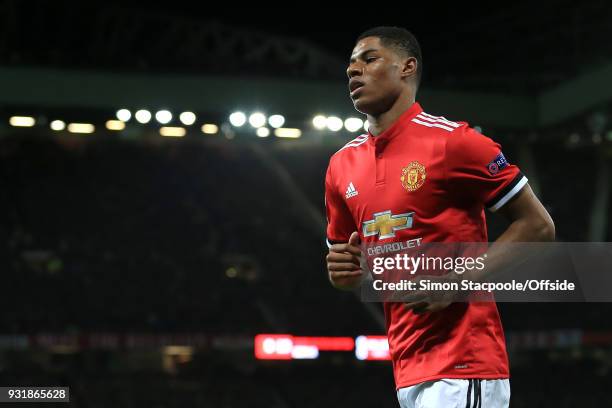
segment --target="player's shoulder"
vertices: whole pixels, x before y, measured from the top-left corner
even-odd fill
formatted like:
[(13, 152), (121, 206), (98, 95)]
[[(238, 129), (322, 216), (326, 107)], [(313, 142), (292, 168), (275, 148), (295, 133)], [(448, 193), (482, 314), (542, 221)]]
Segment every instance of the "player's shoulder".
[(464, 121), (457, 121), (448, 119), (443, 116), (438, 116), (422, 111), (412, 118), (411, 121), (419, 130), (425, 133), (451, 137), (450, 136), (456, 137), (456, 135), (462, 134), (469, 128), (469, 124)]
[(338, 160), (345, 156), (355, 154), (359, 154), (365, 152), (367, 147), (367, 142), (370, 137), (369, 133), (365, 133), (360, 135), (346, 143), (346, 144), (334, 153), (330, 158), (330, 164), (333, 162)]

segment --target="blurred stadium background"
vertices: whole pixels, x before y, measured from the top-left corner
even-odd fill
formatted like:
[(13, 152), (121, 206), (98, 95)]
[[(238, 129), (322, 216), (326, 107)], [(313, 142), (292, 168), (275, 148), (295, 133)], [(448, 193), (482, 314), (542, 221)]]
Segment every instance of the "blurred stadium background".
[[(429, 112), (468, 122), (503, 144), (506, 156), (520, 165), (556, 222), (558, 238), (564, 241), (611, 241), (612, 235), (610, 162), (612, 155), (612, 7), (605, 1), (538, 3), (486, 8), (456, 4), (442, 12), (435, 5), (389, 6), (386, 11), (349, 8), (341, 15), (301, 4), (291, 11), (240, 10), (212, 15), (205, 4), (98, 1), (82, 3), (0, 0), (0, 269), (2, 273), (0, 304), (0, 385), (71, 386), (73, 407), (396, 407), (390, 362), (386, 361), (380, 307), (331, 288), (325, 274), (323, 181), (329, 155), (368, 126), (352, 107), (346, 91), (345, 68), (355, 36), (376, 24), (405, 26), (417, 35), (424, 51), (424, 79), (418, 99)], [(612, 407), (612, 307), (608, 304), (532, 304), (499, 304), (511, 358), (512, 407)], [(501, 232), (503, 220), (489, 219), (491, 240)]]

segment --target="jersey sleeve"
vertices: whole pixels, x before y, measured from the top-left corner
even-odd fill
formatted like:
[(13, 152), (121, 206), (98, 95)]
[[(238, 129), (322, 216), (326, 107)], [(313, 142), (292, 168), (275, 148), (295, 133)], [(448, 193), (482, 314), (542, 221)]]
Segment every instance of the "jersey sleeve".
[(332, 244), (348, 242), (350, 236), (352, 232), (357, 230), (352, 216), (346, 204), (332, 178), (331, 162), (327, 170), (325, 182), (325, 202), (327, 221), (327, 237), (326, 241), (329, 248)]
[(471, 203), (475, 202), (483, 205), (491, 211), (497, 211), (515, 196), (527, 183), (527, 179), (516, 165), (509, 163), (502, 152), (500, 145), (489, 138), (466, 126), (461, 131), (448, 136), (446, 152), (447, 187), (464, 199)]

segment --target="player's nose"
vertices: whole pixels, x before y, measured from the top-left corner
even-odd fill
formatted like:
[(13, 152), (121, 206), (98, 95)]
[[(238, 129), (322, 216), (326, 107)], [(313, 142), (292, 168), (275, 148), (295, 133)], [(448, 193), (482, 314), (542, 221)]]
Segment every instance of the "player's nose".
[(362, 74), (362, 71), (359, 65), (354, 63), (349, 65), (346, 72), (349, 79)]

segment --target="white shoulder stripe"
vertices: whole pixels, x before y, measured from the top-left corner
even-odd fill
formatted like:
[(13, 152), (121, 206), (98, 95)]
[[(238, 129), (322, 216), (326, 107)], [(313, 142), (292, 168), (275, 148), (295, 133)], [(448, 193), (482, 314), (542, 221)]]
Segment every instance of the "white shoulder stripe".
[(416, 116), (426, 121), (431, 122), (440, 122), (444, 124), (455, 128), (460, 126), (460, 124), (455, 122), (450, 121), (443, 117), (436, 117), (432, 115), (430, 115), (424, 112), (423, 112)]
[(456, 128), (460, 126), (460, 124), (453, 122), (445, 120), (439, 119), (432, 119), (428, 117), (417, 115), (416, 118), (417, 118), (424, 121), (432, 123), (438, 123), (451, 127)]
[(440, 120), (445, 121), (449, 123), (453, 123), (457, 124), (456, 122), (452, 121), (449, 120), (442, 116), (436, 116), (429, 114), (425, 112), (422, 112), (418, 115), (420, 115), (436, 120)]
[(369, 136), (368, 134), (363, 134), (352, 140), (346, 144), (340, 149), (335, 153), (337, 153), (349, 147), (355, 147), (359, 146), (364, 143), (368, 140)]
[(363, 134), (359, 136), (352, 140), (347, 143), (348, 144), (355, 142), (360, 142), (364, 140), (365, 139), (367, 139), (368, 135), (369, 134)]
[(450, 132), (454, 130), (455, 128), (447, 126), (441, 123), (431, 123), (422, 121), (416, 118), (412, 118), (412, 122), (429, 127), (433, 127), (440, 128), (446, 130)]

